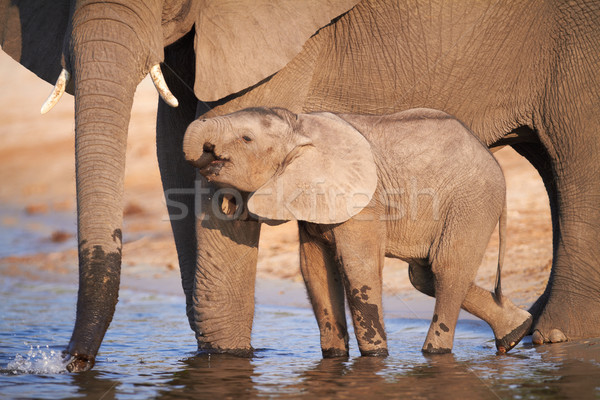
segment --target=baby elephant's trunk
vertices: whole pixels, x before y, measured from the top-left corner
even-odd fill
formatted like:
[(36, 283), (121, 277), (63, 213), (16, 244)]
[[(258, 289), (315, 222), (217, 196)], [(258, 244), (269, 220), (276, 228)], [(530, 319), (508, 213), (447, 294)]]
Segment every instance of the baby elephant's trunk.
[(503, 297), (501, 285), (501, 272), (503, 264), (506, 244), (505, 239), (506, 232), (507, 208), (506, 200), (505, 198), (503, 209), (501, 215), (499, 219), (499, 247), (498, 262), (496, 279), (494, 291), (495, 295), (495, 299), (498, 304), (502, 305), (503, 301)]
[(191, 123), (185, 134), (183, 145), (183, 150), (185, 155), (185, 159), (197, 168), (202, 169), (217, 159), (215, 152), (215, 145), (213, 139), (215, 135), (215, 126), (208, 120), (198, 120)]

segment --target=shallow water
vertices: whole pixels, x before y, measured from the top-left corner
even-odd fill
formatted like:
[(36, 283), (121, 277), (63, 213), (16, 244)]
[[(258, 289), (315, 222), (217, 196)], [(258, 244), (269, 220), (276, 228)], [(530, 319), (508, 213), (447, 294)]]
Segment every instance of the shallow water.
[[(76, 217), (73, 212), (58, 212), (31, 214), (26, 213), (23, 209), (4, 205), (0, 205), (0, 257), (17, 256), (23, 256), (38, 253), (56, 252), (76, 247), (75, 235), (76, 229)], [(51, 241), (52, 232), (60, 231), (71, 236), (60, 242)]]
[(323, 360), (320, 353), (317, 327), (310, 310), (301, 308), (259, 305), (256, 313), (252, 345), (258, 349), (253, 358), (195, 355), (194, 339), (185, 317), (183, 296), (171, 296), (122, 291), (116, 314), (104, 341), (94, 370), (76, 374), (64, 373), (60, 353), (69, 339), (73, 322), (77, 287), (54, 283), (31, 283), (12, 278), (0, 277), (0, 396), (8, 398), (73, 398), (84, 397), (108, 399), (149, 398), (238, 398), (266, 397), (287, 398), (307, 397), (351, 398), (367, 396), (371, 398), (401, 397), (426, 398), (589, 398), (600, 397), (600, 340), (535, 347), (523, 343), (506, 356), (495, 356), (490, 330), (483, 322), (472, 320), (460, 320), (453, 355), (425, 357), (419, 352), (430, 321), (424, 319), (386, 318), (386, 325), (389, 339), (390, 357), (384, 359), (359, 357), (353, 341), (350, 359)]

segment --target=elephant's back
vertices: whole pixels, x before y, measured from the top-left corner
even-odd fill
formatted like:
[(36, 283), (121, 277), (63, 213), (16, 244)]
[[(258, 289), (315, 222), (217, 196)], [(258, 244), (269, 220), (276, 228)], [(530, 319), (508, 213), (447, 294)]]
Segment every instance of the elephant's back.
[(389, 166), (403, 169), (396, 172), (409, 172), (427, 175), (435, 172), (442, 175), (453, 174), (462, 174), (472, 171), (485, 171), (494, 175), (501, 172), (499, 165), (489, 150), (463, 123), (453, 116), (442, 111), (424, 108), (418, 108), (381, 116), (371, 115), (355, 115), (343, 114), (339, 116), (352, 125), (366, 137), (379, 160), (385, 160), (381, 167)]
[(378, 198), (383, 200), (387, 215), (395, 215), (387, 221), (388, 237), (388, 255), (404, 259), (427, 257), (447, 227), (482, 232), (495, 226), (504, 206), (506, 189), (502, 170), (490, 151), (457, 119), (443, 112), (424, 110), (412, 110), (408, 112), (389, 115), (386, 122), (368, 125), (366, 117), (359, 120), (372, 147), (378, 167), (379, 187)]
[(417, 190), (417, 194), (435, 193), (439, 197), (442, 204), (458, 203), (462, 197), (467, 201), (490, 201), (498, 204), (501, 210), (505, 194), (505, 182), (501, 168), (489, 150), (467, 127), (454, 117), (442, 111), (420, 108), (382, 116), (352, 115), (339, 115), (362, 133), (370, 143), (379, 171), (380, 183), (384, 188), (399, 189), (410, 196), (410, 192)]

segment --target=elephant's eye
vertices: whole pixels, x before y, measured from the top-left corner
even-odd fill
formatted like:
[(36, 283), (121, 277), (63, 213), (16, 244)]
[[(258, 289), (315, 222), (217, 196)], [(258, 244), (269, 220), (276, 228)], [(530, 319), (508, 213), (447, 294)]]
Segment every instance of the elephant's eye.
[(250, 136), (245, 135), (243, 137), (242, 135), (242, 140), (243, 138), (244, 142), (248, 143), (252, 141), (252, 138), (248, 137)]

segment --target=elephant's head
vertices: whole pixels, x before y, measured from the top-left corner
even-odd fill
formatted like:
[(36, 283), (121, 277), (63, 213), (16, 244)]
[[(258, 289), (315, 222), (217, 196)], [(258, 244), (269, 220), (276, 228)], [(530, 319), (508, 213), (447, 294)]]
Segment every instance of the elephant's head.
[[(320, 28), (353, 6), (356, 1), (340, 0), (325, 3), (296, 1), (276, 3), (259, 0), (226, 1), (166, 0), (130, 1), (63, 0), (51, 1), (0, 0), (0, 43), (4, 51), (46, 81), (58, 84), (41, 111), (47, 112), (65, 91), (75, 95), (76, 172), (80, 279), (75, 327), (67, 351), (71, 358), (68, 369), (74, 371), (89, 369), (93, 366), (96, 354), (114, 313), (119, 288), (122, 241), (122, 207), (127, 133), (134, 92), (139, 82), (148, 74), (152, 76), (163, 101), (172, 106), (178, 106), (177, 95), (187, 94), (185, 108), (195, 110), (197, 99), (207, 101), (218, 100), (256, 84), (279, 70), (300, 51), (304, 42)], [(165, 60), (165, 48), (193, 34), (192, 48), (173, 57), (195, 58), (184, 62), (193, 66), (187, 76), (170, 76), (184, 81), (175, 96), (168, 89), (159, 65)], [(191, 86), (196, 96), (189, 96)]]
[(218, 184), (250, 193), (248, 208), (251, 214), (263, 219), (278, 221), (285, 220), (299, 220), (327, 224), (343, 222), (358, 213), (370, 202), (377, 186), (377, 172), (370, 145), (363, 135), (347, 122), (332, 113), (295, 114), (285, 109), (253, 108), (214, 118), (197, 120), (189, 126), (184, 141), (184, 152), (188, 161), (198, 168), (206, 178)]

